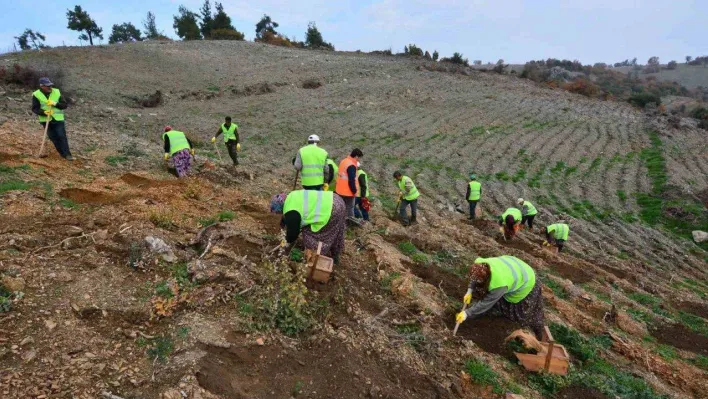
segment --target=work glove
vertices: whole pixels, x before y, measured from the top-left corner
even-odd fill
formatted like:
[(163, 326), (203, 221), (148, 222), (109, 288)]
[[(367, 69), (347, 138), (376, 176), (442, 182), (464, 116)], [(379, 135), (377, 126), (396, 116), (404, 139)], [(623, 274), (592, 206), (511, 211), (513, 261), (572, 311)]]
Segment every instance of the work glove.
[(551, 245), (548, 241), (544, 240), (542, 245), (545, 246), (546, 246), (546, 247)]
[(280, 247), (282, 248), (286, 248), (290, 246), (292, 244), (288, 243), (285, 239), (282, 239), (280, 243)]
[(47, 100), (46, 105), (51, 107), (52, 106), (56, 105), (56, 103), (55, 102), (51, 100)]
[(329, 185), (328, 183), (324, 183), (323, 187), (323, 191), (328, 191)]
[(47, 116), (52, 116), (54, 112), (53, 110), (47, 110), (43, 112), (45, 113), (44, 114)]
[(237, 143), (236, 148), (237, 151), (240, 151), (241, 150), (241, 146), (240, 143)]
[(216, 141), (216, 137), (212, 137), (211, 139), (211, 143), (215, 143)]
[(399, 192), (398, 201), (401, 201), (402, 200), (404, 195), (403, 192)]
[(471, 304), (472, 296), (472, 290), (470, 289), (468, 289), (466, 294), (464, 295), (463, 299), (463, 303), (467, 305)]
[(457, 313), (456, 318), (456, 323), (460, 324), (464, 322), (467, 318), (468, 317), (465, 311), (460, 311), (462, 312)]
[(166, 162), (169, 158), (169, 153), (164, 153), (164, 159)]
[(195, 155), (195, 151), (194, 149), (190, 149), (190, 153), (193, 157)]

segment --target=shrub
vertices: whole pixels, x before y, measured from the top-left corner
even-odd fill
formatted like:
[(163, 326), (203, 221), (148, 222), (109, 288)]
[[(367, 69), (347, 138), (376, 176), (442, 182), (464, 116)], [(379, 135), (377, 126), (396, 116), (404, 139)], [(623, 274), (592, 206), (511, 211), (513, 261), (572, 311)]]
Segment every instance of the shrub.
[(677, 62), (672, 60), (667, 65), (667, 69), (671, 70), (675, 70), (677, 67)]
[(307, 29), (306, 34), (305, 46), (309, 48), (317, 49), (321, 49), (334, 50), (334, 47), (331, 43), (325, 42), (321, 33), (316, 26), (315, 22), (310, 22)]
[(414, 44), (409, 44), (408, 46), (404, 47), (404, 53), (405, 55), (414, 56), (423, 56), (424, 54), (423, 50)]
[(56, 67), (45, 69), (40, 69), (30, 66), (22, 66), (18, 64), (14, 64), (9, 68), (0, 65), (0, 82), (7, 84), (14, 84), (29, 88), (37, 88), (39, 79), (42, 77), (47, 77), (54, 83), (55, 87), (63, 89), (63, 83), (64, 73), (61, 68)]
[(222, 28), (224, 29), (215, 29), (211, 31), (209, 38), (211, 40), (229, 40), (244, 41), (244, 34), (234, 29)]
[(459, 65), (469, 66), (469, 64), (468, 59), (464, 58), (462, 54), (457, 52), (455, 52), (452, 57), (448, 58), (445, 58), (441, 59), (441, 62), (446, 62)]
[(646, 107), (647, 104), (652, 103), (656, 104), (657, 106), (661, 104), (661, 97), (653, 93), (645, 92), (636, 93), (631, 95), (628, 101), (633, 104), (642, 108)]
[(586, 79), (582, 78), (577, 79), (562, 86), (564, 89), (574, 93), (583, 95), (589, 97), (594, 97), (598, 95), (600, 91), (599, 87)]

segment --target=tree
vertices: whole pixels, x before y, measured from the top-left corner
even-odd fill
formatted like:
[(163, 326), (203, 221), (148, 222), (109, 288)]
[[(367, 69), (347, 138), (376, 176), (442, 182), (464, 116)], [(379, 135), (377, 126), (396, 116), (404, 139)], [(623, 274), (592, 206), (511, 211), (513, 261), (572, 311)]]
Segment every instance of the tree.
[(308, 28), (306, 34), (305, 46), (309, 48), (315, 48), (313, 49), (323, 48), (331, 50), (334, 50), (334, 47), (331, 43), (325, 42), (323, 38), (314, 21), (313, 21), (308, 24)]
[(214, 16), (213, 29), (228, 29), (236, 31), (236, 29), (232, 26), (231, 22), (231, 18), (225, 13), (222, 3), (215, 3), (216, 12)]
[(93, 37), (103, 39), (102, 28), (98, 27), (95, 21), (91, 18), (87, 12), (83, 10), (81, 6), (76, 5), (73, 11), (67, 9), (68, 29), (83, 32), (79, 37), (79, 39), (89, 41), (90, 45), (93, 45)]
[(147, 17), (145, 21), (143, 21), (143, 25), (145, 29), (145, 35), (147, 39), (156, 39), (163, 35), (157, 30), (157, 28), (155, 19), (155, 15), (150, 11), (147, 13)]
[(671, 70), (675, 70), (676, 69), (678, 64), (677, 63), (674, 59), (667, 64), (667, 69)]
[(689, 64), (691, 61), (693, 57), (691, 56), (687, 56), (685, 57), (686, 63), (687, 64)]
[(405, 55), (416, 56), (423, 56), (424, 54), (423, 50), (416, 45), (415, 44), (411, 44), (408, 46), (404, 47), (404, 53)]
[(648, 59), (647, 65), (652, 66), (657, 66), (660, 64), (659, 57), (655, 56), (653, 56)]
[(141, 36), (141, 31), (134, 26), (133, 24), (128, 22), (119, 25), (115, 24), (112, 27), (112, 32), (109, 38), (109, 44), (117, 43), (139, 41), (143, 40)]
[(200, 30), (204, 38), (208, 38), (210, 35), (213, 28), (213, 19), (211, 9), (211, 5), (209, 0), (205, 0), (203, 5), (200, 11), (201, 17)]
[(435, 62), (436, 61), (439, 59), (439, 54), (436, 49), (433, 53), (432, 58)]
[(271, 19), (271, 17), (265, 14), (264, 14), (260, 21), (256, 25), (256, 39), (262, 39), (264, 34), (268, 32), (274, 35), (274, 36), (279, 34), (274, 29), (279, 27), (279, 24)]
[(659, 72), (660, 70), (660, 62), (659, 57), (655, 56), (653, 56), (648, 59), (646, 68), (644, 69), (644, 73), (652, 73)]
[(473, 63), (476, 66), (481, 66), (482, 62), (481, 60), (474, 60)]
[(508, 66), (508, 64), (504, 64), (504, 60), (503, 59), (499, 59), (493, 69), (494, 72), (501, 74), (503, 74), (505, 70)]
[(19, 45), (22, 50), (39, 49), (48, 47), (43, 42), (47, 38), (39, 32), (35, 32), (30, 29), (26, 29), (20, 36), (16, 37)]
[(173, 27), (176, 31), (177, 35), (184, 40), (201, 40), (201, 35), (197, 21), (198, 15), (195, 13), (189, 10), (184, 6), (180, 4), (178, 11), (180, 16), (174, 16), (174, 20)]

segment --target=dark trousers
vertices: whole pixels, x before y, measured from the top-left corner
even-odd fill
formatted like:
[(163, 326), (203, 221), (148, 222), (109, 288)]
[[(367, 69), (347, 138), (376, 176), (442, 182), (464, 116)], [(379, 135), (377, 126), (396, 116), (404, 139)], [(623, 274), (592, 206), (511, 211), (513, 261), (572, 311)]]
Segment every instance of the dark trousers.
[[(47, 131), (47, 136), (51, 141), (60, 155), (65, 158), (71, 155), (65, 129), (65, 125), (64, 121), (52, 121), (49, 123), (49, 127)], [(40, 124), (44, 127), (46, 125), (43, 123)]]
[(468, 200), (469, 206), (469, 213), (470, 211), (469, 219), (475, 219), (475, 215), (477, 203), (479, 201), (474, 201)]
[[(417, 217), (417, 210), (418, 200), (416, 199), (409, 201), (405, 199), (401, 199), (401, 202), (399, 206), (399, 215), (404, 225), (408, 225), (412, 222), (415, 222)], [(411, 208), (411, 216), (410, 221), (407, 215), (407, 208), (409, 204)]]
[(355, 205), (354, 212), (356, 218), (363, 218), (363, 220), (368, 221), (369, 221), (369, 216), (368, 211), (365, 210), (362, 206), (362, 201), (361, 197), (356, 197), (355, 201)]
[(528, 215), (522, 217), (521, 225), (528, 224), (529, 228), (533, 228), (533, 222), (536, 215)]
[(307, 186), (303, 185), (303, 189), (307, 190), (322, 191), (323, 189), (323, 184), (321, 185), (311, 186)]
[(233, 165), (237, 165), (239, 164), (238, 159), (237, 144), (239, 143), (235, 140), (231, 140), (231, 139), (225, 142), (230, 157), (233, 163)]

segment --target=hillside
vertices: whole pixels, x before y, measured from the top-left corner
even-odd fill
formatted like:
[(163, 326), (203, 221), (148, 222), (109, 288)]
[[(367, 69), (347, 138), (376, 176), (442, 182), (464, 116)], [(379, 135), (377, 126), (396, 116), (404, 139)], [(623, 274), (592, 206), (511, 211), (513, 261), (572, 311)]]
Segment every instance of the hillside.
[[(68, 164), (52, 151), (49, 158), (35, 159), (41, 132), (30, 110), (30, 90), (11, 85), (2, 86), (0, 137), (0, 271), (6, 291), (15, 291), (11, 310), (0, 313), (0, 398), (43, 397), (94, 398), (106, 391), (124, 398), (455, 398), (500, 397), (509, 390), (530, 398), (553, 397), (700, 398), (708, 387), (707, 249), (689, 240), (691, 230), (708, 230), (708, 160), (705, 133), (686, 121), (677, 126), (620, 102), (598, 101), (512, 77), (476, 72), (469, 76), (425, 71), (423, 61), (394, 57), (287, 49), (246, 42), (144, 42), (131, 45), (56, 49), (0, 56), (0, 66), (60, 67), (65, 73), (63, 89), (74, 101), (67, 112), (67, 131), (76, 161)], [(346, 251), (332, 281), (325, 286), (302, 282), (303, 265), (268, 253), (278, 242), (278, 217), (268, 213), (269, 196), (292, 188), (292, 158), (310, 133), (322, 136), (322, 146), (339, 160), (357, 146), (364, 151), (362, 164), (373, 181), (373, 224), (347, 232)], [(476, 256), (517, 255), (535, 268), (543, 284), (547, 324), (572, 355), (573, 366), (567, 379), (529, 374), (515, 363), (502, 340), (519, 325), (491, 316), (463, 324), (457, 337), (452, 337), (453, 316), (467, 287), (466, 269)], [(566, 219), (572, 228), (567, 250), (558, 256), (540, 248), (542, 237), (527, 230), (508, 243), (497, 236), (494, 218), (519, 197), (529, 199), (539, 208), (538, 225)], [(196, 176), (180, 182), (163, 170), (160, 134), (166, 124), (187, 132), (196, 144), (200, 168)], [(391, 218), (396, 194), (391, 173), (400, 168), (415, 180), (422, 193), (420, 224), (405, 229)], [(221, 163), (209, 140), (227, 114), (239, 124), (243, 143), (242, 165), (235, 169)], [(462, 212), (468, 173), (481, 175), (483, 219), (469, 225)], [(177, 258), (171, 262), (143, 247), (145, 237), (164, 239)], [(164, 104), (143, 109), (135, 99), (161, 91)]]
[[(659, 72), (647, 74), (640, 72), (640, 76), (647, 77), (654, 76), (660, 81), (676, 82), (685, 87), (692, 89), (702, 86), (703, 87), (708, 87), (708, 68), (698, 65), (688, 65), (681, 63), (673, 70), (666, 69), (665, 65), (660, 66), (662, 68)], [(633, 67), (626, 66), (628, 67), (621, 67), (614, 68), (612, 69), (626, 74), (633, 71)]]

